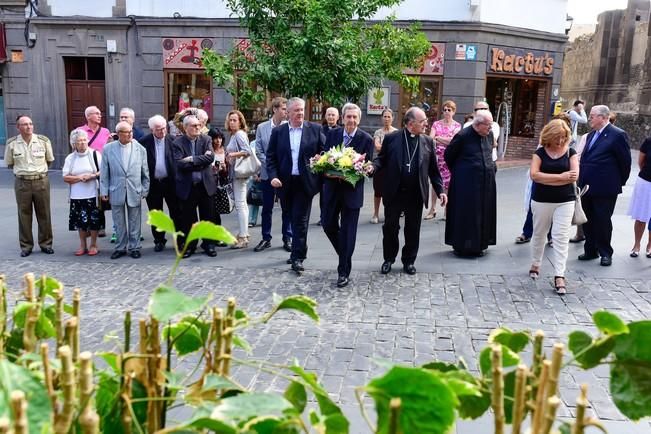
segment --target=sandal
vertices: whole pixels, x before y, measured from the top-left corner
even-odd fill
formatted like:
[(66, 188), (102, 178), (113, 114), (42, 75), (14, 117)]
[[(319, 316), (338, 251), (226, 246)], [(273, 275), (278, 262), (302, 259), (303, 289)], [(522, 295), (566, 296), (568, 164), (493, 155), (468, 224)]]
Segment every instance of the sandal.
[[(562, 295), (566, 294), (566, 290), (565, 279), (563, 276), (555, 276), (554, 279), (554, 286), (557, 294)], [(559, 278), (561, 282), (559, 285)]]
[(81, 248), (77, 250), (74, 253), (75, 256), (82, 256), (88, 252), (85, 248)]
[(523, 235), (521, 235), (515, 238), (515, 243), (518, 244), (522, 244), (527, 243), (531, 241), (531, 238), (528, 238)]
[(647, 258), (651, 258), (651, 248), (647, 247), (646, 252), (646, 256)]
[(529, 277), (534, 280), (536, 280), (539, 276), (539, 266), (538, 268), (534, 268), (533, 265), (529, 271)]
[(430, 220), (435, 218), (436, 216), (436, 212), (432, 213), (428, 213), (424, 218), (424, 220)]
[(635, 258), (637, 258), (639, 255), (639, 250), (632, 249), (630, 253), (630, 257)]
[(88, 251), (88, 255), (91, 256), (96, 256), (99, 252), (97, 248), (95, 247), (90, 247), (90, 249)]

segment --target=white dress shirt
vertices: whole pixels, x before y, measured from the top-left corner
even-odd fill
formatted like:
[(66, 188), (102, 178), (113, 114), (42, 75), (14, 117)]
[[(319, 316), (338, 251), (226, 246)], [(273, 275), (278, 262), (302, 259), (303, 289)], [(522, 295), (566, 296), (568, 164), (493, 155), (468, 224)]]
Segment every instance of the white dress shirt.
[(299, 175), (299, 168), (298, 161), (301, 141), (302, 137), (302, 133), (303, 125), (297, 127), (289, 126), (289, 132), (290, 144), (292, 156), (292, 175)]

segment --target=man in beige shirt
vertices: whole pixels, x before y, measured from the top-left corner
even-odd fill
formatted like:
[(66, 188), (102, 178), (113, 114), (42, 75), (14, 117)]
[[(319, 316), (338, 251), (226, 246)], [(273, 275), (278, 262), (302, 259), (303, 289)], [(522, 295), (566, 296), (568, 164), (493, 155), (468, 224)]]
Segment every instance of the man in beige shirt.
[(17, 128), (20, 134), (9, 139), (6, 144), (5, 161), (9, 168), (12, 168), (15, 176), (15, 193), (18, 212), (19, 234), (19, 241), (21, 249), (21, 257), (26, 257), (30, 255), (33, 249), (34, 243), (32, 231), (32, 209), (35, 212), (38, 224), (38, 243), (43, 253), (50, 254), (54, 253), (52, 246), (53, 238), (50, 207), (50, 186), (48, 176), (48, 168), (54, 160), (51, 142), (46, 136), (33, 134), (34, 129), (32, 121), (28, 116), (19, 115), (17, 119)]

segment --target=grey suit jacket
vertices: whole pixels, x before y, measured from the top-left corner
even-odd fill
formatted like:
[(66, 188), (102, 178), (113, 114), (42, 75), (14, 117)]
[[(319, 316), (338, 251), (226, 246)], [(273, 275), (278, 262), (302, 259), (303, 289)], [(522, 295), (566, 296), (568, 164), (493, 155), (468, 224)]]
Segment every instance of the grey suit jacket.
[(147, 161), (146, 149), (136, 140), (132, 140), (131, 144), (132, 148), (130, 157), (126, 167), (123, 166), (120, 145), (118, 141), (109, 142), (103, 149), (102, 156), (100, 183), (100, 194), (109, 196), (110, 205), (122, 206), (126, 203), (130, 207), (140, 206), (142, 199), (148, 195), (150, 182)]
[[(260, 179), (265, 180), (269, 180), (267, 169), (266, 156), (272, 131), (274, 127), (271, 119), (259, 124), (256, 130), (255, 149), (256, 154), (261, 163)], [(286, 122), (284, 120), (280, 125)]]

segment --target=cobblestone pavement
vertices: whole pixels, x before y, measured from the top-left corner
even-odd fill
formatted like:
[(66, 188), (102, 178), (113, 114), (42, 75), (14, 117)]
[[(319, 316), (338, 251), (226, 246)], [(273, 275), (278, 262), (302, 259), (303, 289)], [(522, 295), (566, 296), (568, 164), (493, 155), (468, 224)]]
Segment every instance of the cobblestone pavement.
[[(410, 276), (395, 271), (386, 276), (371, 272), (353, 271), (352, 285), (344, 289), (335, 289), (330, 271), (309, 270), (299, 278), (284, 268), (229, 268), (214, 264), (207, 266), (190, 264), (181, 265), (176, 282), (178, 288), (191, 295), (212, 294), (215, 303), (223, 304), (228, 296), (236, 297), (240, 307), (254, 315), (267, 312), (274, 292), (282, 295), (305, 294), (318, 300), (321, 323), (317, 324), (291, 313), (281, 313), (266, 326), (258, 327), (246, 334), (254, 349), (251, 357), (284, 364), (296, 357), (307, 369), (317, 372), (326, 388), (341, 405), (351, 420), (351, 433), (367, 433), (354, 396), (354, 387), (364, 384), (384, 370), (372, 361), (376, 358), (412, 365), (434, 360), (454, 361), (462, 357), (476, 370), (476, 359), (491, 329), (500, 326), (530, 330), (541, 329), (546, 332), (548, 347), (556, 339), (564, 340), (570, 331), (580, 328), (592, 333), (591, 314), (602, 307), (612, 310), (626, 320), (651, 319), (651, 285), (648, 280), (604, 279), (577, 276), (573, 292), (560, 299), (553, 291), (549, 278), (535, 282), (520, 274), (460, 274), (422, 273)], [(21, 276), (28, 271), (50, 274), (62, 281), (68, 290), (76, 286), (82, 289), (82, 348), (96, 350), (109, 346), (102, 338), (110, 332), (119, 332), (124, 310), (132, 310), (137, 317), (145, 313), (149, 295), (156, 283), (164, 280), (171, 264), (147, 264), (131, 262), (95, 263), (56, 262), (34, 255), (27, 260), (0, 260), (0, 272), (6, 274), (10, 288), (17, 290), (21, 287)], [(592, 411), (607, 424), (610, 433), (634, 434), (651, 432), (648, 422), (636, 424), (626, 421), (613, 405), (608, 395), (608, 369), (601, 367), (589, 372), (573, 369), (566, 371), (561, 380), (562, 416), (572, 415), (579, 384), (588, 382)], [(245, 384), (264, 390), (282, 390), (283, 381), (251, 368), (240, 367), (235, 376)], [(479, 421), (458, 423), (457, 433), (491, 433), (490, 416)]]

